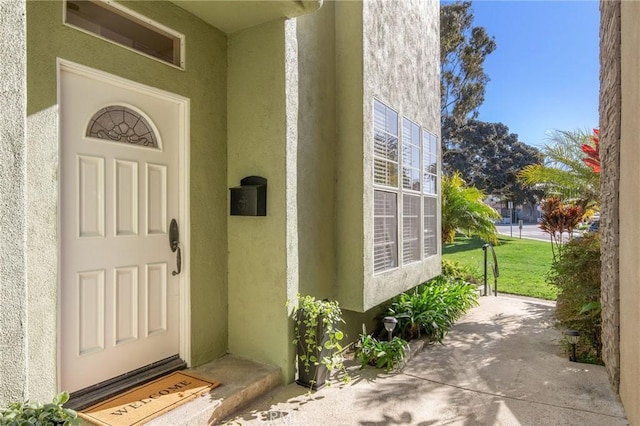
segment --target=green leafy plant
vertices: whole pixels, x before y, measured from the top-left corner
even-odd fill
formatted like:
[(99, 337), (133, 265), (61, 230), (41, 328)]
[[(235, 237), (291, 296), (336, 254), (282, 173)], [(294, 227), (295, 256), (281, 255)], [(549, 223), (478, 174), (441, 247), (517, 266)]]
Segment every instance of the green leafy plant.
[(558, 326), (564, 329), (575, 329), (581, 332), (580, 341), (577, 346), (577, 359), (586, 362), (601, 363), (601, 326), (600, 277), (601, 268), (600, 255), (600, 239), (598, 233), (589, 233), (578, 239), (572, 240), (565, 244), (562, 252), (554, 263), (547, 277), (548, 282), (557, 287), (559, 291), (556, 306), (555, 316), (558, 322)]
[(403, 339), (396, 336), (390, 341), (381, 341), (367, 334), (361, 336), (356, 348), (355, 355), (361, 362), (361, 367), (371, 365), (377, 368), (384, 368), (387, 372), (400, 367), (402, 362), (406, 356), (406, 350), (407, 342)]
[(449, 278), (460, 281), (463, 281), (476, 284), (481, 282), (482, 278), (478, 268), (470, 264), (466, 264), (453, 260), (442, 258), (442, 275)]
[(388, 314), (396, 317), (398, 321), (398, 329), (403, 338), (410, 340), (424, 335), (433, 341), (441, 343), (452, 325), (469, 309), (478, 305), (476, 287), (465, 282), (445, 277), (441, 275), (417, 287), (411, 291), (403, 293), (392, 299)]
[(483, 202), (486, 196), (482, 191), (473, 186), (468, 186), (462, 178), (459, 172), (455, 172), (451, 177), (442, 176), (442, 244), (452, 243), (455, 239), (456, 231), (460, 232), (466, 235), (476, 235), (485, 240), (494, 244), (498, 244), (496, 228), (493, 221), (500, 218), (500, 214), (490, 206)]
[(62, 406), (69, 400), (69, 392), (62, 392), (53, 398), (52, 402), (44, 404), (37, 402), (16, 402), (11, 404), (6, 408), (0, 410), (0, 425), (5, 426), (71, 426), (80, 424), (80, 420), (75, 411)]
[(343, 358), (340, 353), (343, 349), (340, 342), (344, 339), (344, 333), (337, 328), (340, 323), (344, 323), (341, 310), (337, 301), (318, 300), (311, 296), (304, 296), (298, 295), (297, 303), (294, 308), (293, 317), (295, 322), (293, 344), (297, 346), (299, 360), (304, 368), (305, 372), (309, 373), (312, 366), (325, 366), (330, 373), (335, 369), (344, 371), (343, 381), (348, 381), (349, 377), (344, 367)]

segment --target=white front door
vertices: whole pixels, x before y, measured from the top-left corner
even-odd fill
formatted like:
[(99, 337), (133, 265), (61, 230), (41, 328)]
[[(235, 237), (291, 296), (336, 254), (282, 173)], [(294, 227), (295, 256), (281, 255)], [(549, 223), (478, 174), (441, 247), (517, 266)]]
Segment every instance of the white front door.
[(180, 353), (181, 345), (181, 286), (187, 285), (184, 273), (177, 274), (178, 251), (171, 251), (168, 234), (171, 220), (176, 219), (178, 226), (183, 224), (180, 181), (180, 159), (184, 149), (185, 101), (146, 87), (79, 68), (62, 65), (60, 70), (61, 172), (61, 246), (59, 384), (60, 390), (75, 391)]

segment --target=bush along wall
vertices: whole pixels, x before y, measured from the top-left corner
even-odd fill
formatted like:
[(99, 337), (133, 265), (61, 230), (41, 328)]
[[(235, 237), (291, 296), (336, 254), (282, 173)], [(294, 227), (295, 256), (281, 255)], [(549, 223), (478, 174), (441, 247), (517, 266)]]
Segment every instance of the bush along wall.
[(600, 273), (601, 269), (600, 252), (600, 238), (598, 233), (593, 233), (572, 240), (566, 243), (560, 255), (554, 262), (547, 278), (548, 282), (558, 288), (559, 292), (557, 300), (555, 316), (558, 322), (558, 327), (565, 329), (572, 329), (580, 331), (581, 336), (576, 355), (578, 361), (583, 362), (602, 364), (601, 353), (602, 344), (601, 337)]
[(478, 305), (476, 287), (461, 280), (441, 275), (411, 290), (393, 298), (386, 314), (395, 317), (398, 321), (397, 331), (403, 339), (409, 340), (421, 337), (426, 337), (432, 341), (441, 343), (451, 327), (462, 315), (472, 307)]

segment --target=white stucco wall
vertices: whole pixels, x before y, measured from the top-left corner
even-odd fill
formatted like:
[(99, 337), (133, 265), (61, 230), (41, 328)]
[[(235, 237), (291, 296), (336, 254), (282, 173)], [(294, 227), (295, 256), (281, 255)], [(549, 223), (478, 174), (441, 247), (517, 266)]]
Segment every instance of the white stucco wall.
[[(347, 308), (358, 311), (366, 311), (390, 298), (439, 274), (441, 270), (441, 259), (439, 255), (377, 275), (373, 274), (373, 101), (375, 97), (398, 111), (400, 115), (408, 118), (440, 138), (439, 75), (439, 1), (408, 0), (400, 2), (380, 0), (369, 0), (364, 2), (341, 2), (336, 5), (338, 114), (338, 149), (337, 208), (338, 292), (340, 301)], [(437, 229), (437, 240), (440, 245), (440, 229)], [(438, 223), (440, 223), (440, 207), (438, 203)]]
[(27, 372), (26, 367), (27, 346), (26, 328), (27, 324), (26, 303), (25, 245), (26, 223), (25, 219), (26, 171), (25, 148), (26, 122), (26, 83), (23, 78), (26, 72), (26, 3), (22, 0), (0, 0), (0, 53), (3, 59), (0, 68), (0, 109), (2, 116), (0, 123), (0, 214), (0, 389), (0, 405), (27, 397), (25, 384)]
[(28, 302), (30, 318), (27, 329), (28, 335), (29, 365), (37, 366), (38, 374), (28, 374), (28, 385), (30, 398), (46, 401), (57, 393), (57, 318), (58, 294), (57, 290), (58, 276), (57, 272), (59, 259), (57, 255), (58, 241), (57, 237), (58, 199), (57, 175), (58, 171), (58, 127), (59, 115), (57, 106), (52, 106), (28, 116), (27, 159), (27, 183), (28, 193), (27, 218), (29, 226), (27, 232), (27, 279), (29, 283)]
[[(371, 307), (441, 273), (441, 259), (440, 255), (378, 275), (373, 276), (373, 233), (366, 230), (373, 230), (373, 192), (372, 180), (367, 178), (373, 175), (373, 97), (379, 99), (398, 111), (400, 115), (409, 119), (440, 138), (439, 24), (439, 2), (435, 0), (404, 0), (400, 2), (391, 2), (383, 0), (369, 0), (364, 3), (363, 13), (364, 27), (364, 121), (364, 165), (365, 186), (364, 196), (365, 256), (364, 260), (365, 280), (364, 307)], [(438, 254), (441, 253), (440, 225), (437, 231)], [(438, 224), (440, 224), (440, 203), (438, 202)], [(438, 193), (440, 193), (440, 182), (438, 178)]]

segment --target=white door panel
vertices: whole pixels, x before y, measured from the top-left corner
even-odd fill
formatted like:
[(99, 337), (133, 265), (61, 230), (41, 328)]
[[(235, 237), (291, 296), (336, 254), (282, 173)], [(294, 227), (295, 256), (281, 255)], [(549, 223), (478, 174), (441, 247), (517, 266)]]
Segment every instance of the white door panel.
[[(174, 276), (170, 273), (176, 268), (176, 254), (171, 251), (167, 233), (169, 221), (174, 218), (182, 224), (180, 215), (179, 160), (183, 134), (180, 103), (153, 92), (64, 69), (60, 72), (61, 158), (61, 267), (60, 316), (61, 322), (60, 357), (61, 389), (75, 391), (176, 354), (180, 353), (180, 287), (183, 275)], [(94, 114), (109, 106), (125, 106), (121, 115), (118, 110), (108, 111), (109, 118), (113, 116), (115, 133), (124, 135), (143, 126), (129, 120), (120, 125), (114, 122), (127, 111), (138, 113), (152, 126), (159, 147), (137, 146), (124, 140), (99, 139), (85, 136)]]

